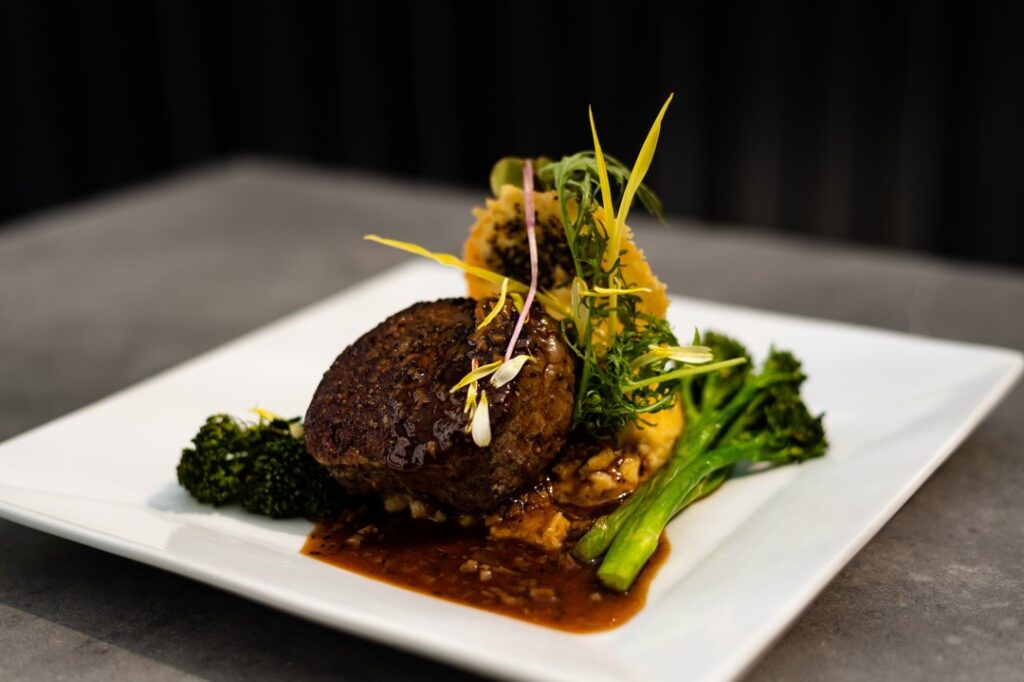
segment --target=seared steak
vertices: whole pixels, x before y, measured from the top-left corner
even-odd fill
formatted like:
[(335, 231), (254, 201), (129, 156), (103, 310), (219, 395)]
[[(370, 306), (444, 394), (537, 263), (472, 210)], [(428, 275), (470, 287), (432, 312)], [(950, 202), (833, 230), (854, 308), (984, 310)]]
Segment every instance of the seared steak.
[(514, 493), (535, 482), (562, 447), (571, 421), (574, 393), (574, 362), (557, 323), (535, 305), (517, 343), (516, 354), (532, 354), (515, 381), (495, 390), (486, 379), (479, 383), (489, 401), (492, 439), (488, 448), (478, 447), (466, 431), (468, 418), (464, 411), (466, 388), (450, 394), (449, 389), (470, 371), (474, 357), (481, 366), (501, 358), (518, 314), (510, 301), (483, 331), (474, 329), (494, 304), (494, 298), (479, 303), (467, 298), (418, 303), (390, 317), (345, 350), (325, 374), (306, 413), (305, 434), (308, 449), (344, 488), (355, 494), (404, 493), (421, 500), (469, 512), (486, 512)]

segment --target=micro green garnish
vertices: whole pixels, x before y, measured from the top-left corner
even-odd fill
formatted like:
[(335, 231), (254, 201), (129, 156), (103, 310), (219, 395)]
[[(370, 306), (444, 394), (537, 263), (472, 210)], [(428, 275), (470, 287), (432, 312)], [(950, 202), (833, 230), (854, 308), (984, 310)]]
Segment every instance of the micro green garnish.
[[(535, 161), (510, 157), (497, 162), (491, 178), (496, 196), (504, 183), (522, 187), (531, 255), (531, 286), (535, 280), (536, 245), (531, 226), (534, 216), (531, 207), (534, 179), (543, 189), (556, 191), (568, 248), (575, 268), (568, 306), (549, 292), (536, 291), (536, 299), (559, 318), (566, 341), (581, 361), (572, 426), (600, 438), (610, 438), (627, 425), (674, 404), (679, 383), (687, 377), (720, 369), (702, 350), (680, 345), (667, 322), (641, 309), (641, 294), (651, 291), (628, 281), (623, 271), (621, 241), (634, 198), (659, 217), (662, 203), (642, 182), (653, 160), (663, 118), (672, 99), (670, 95), (657, 115), (631, 169), (602, 151), (592, 111), (589, 115), (595, 150), (577, 153), (555, 162), (540, 158)], [(423, 256), (442, 264), (454, 267), (505, 289), (521, 314), (505, 354), (506, 361), (511, 361), (516, 337), (528, 311), (533, 287), (478, 266), (472, 266), (450, 254), (432, 252), (414, 244), (368, 235), (366, 239)], [(452, 391), (478, 381), (497, 370), (495, 363), (472, 370)], [(621, 193), (616, 210), (613, 186)]]
[[(640, 309), (640, 294), (649, 291), (628, 281), (621, 264), (621, 241), (633, 197), (655, 214), (660, 214), (661, 203), (642, 181), (651, 164), (670, 96), (659, 112), (631, 170), (602, 150), (592, 111), (590, 119), (595, 151), (578, 153), (538, 167), (539, 179), (556, 190), (566, 238), (576, 270), (571, 289), (570, 314), (561, 321), (567, 342), (582, 362), (572, 425), (600, 438), (607, 438), (643, 416), (673, 406), (681, 377), (709, 371), (704, 356), (663, 353), (651, 355), (653, 348), (681, 347), (667, 322)], [(612, 192), (613, 183), (622, 193), (616, 214)]]

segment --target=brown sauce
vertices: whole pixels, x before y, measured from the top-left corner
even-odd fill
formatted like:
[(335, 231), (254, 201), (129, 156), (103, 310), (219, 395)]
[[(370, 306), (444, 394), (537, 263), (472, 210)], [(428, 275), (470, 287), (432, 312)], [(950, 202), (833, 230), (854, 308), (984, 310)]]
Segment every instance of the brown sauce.
[(595, 567), (578, 564), (566, 551), (549, 552), (519, 541), (492, 539), (484, 527), (464, 528), (453, 522), (441, 523), (412, 519), (407, 515), (357, 509), (346, 512), (339, 520), (319, 523), (306, 541), (301, 553), (330, 564), (407, 589), (538, 624), (572, 632), (593, 632), (614, 628), (626, 622), (644, 606), (649, 583), (669, 552), (667, 540), (663, 537), (656, 552), (630, 591), (622, 595), (603, 588), (596, 579)]

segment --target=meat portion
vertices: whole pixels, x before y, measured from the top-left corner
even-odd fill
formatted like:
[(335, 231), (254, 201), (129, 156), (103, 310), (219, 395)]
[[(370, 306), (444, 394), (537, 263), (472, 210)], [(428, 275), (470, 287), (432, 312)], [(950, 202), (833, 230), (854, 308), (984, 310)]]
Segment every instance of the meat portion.
[(315, 394), (306, 415), (305, 434), (308, 449), (342, 486), (354, 494), (404, 493), (418, 499), (469, 512), (488, 511), (519, 490), (535, 482), (562, 447), (571, 422), (574, 393), (574, 360), (562, 337), (559, 325), (535, 305), (518, 341), (515, 354), (527, 353), (532, 356), (515, 380), (496, 390), (486, 380), (479, 382), (489, 401), (492, 438), (490, 446), (480, 449), (466, 432), (465, 389), (452, 394), (449, 389), (470, 371), (474, 357), (482, 365), (501, 358), (518, 315), (510, 300), (491, 323), (478, 332), (475, 328), (494, 304), (494, 298), (479, 302), (467, 298), (418, 303), (390, 317), (345, 350), (326, 373)]

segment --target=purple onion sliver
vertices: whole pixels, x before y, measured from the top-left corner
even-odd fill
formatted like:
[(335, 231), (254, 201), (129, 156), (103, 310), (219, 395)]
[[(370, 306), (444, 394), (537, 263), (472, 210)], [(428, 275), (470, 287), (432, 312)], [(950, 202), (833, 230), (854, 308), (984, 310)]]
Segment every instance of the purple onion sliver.
[(523, 172), (523, 192), (526, 228), (528, 239), (530, 257), (531, 275), (530, 287), (522, 309), (520, 313), (504, 357), (505, 362), (511, 359), (517, 341), (536, 294), (538, 279), (538, 259), (535, 228), (535, 215), (533, 189), (533, 173), (532, 160), (525, 160)]

